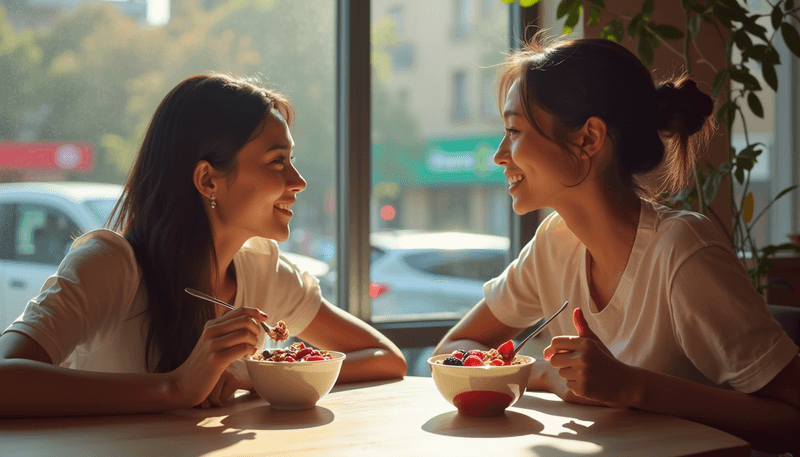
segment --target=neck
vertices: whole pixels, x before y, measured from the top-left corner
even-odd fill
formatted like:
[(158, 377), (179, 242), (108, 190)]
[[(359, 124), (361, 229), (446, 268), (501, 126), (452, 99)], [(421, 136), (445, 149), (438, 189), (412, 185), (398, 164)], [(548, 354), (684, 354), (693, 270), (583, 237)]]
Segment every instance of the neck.
[(554, 208), (562, 217), (569, 228), (587, 248), (597, 268), (618, 267), (627, 263), (638, 224), (641, 200), (629, 189), (613, 192), (588, 182), (587, 191), (582, 192), (571, 202)]

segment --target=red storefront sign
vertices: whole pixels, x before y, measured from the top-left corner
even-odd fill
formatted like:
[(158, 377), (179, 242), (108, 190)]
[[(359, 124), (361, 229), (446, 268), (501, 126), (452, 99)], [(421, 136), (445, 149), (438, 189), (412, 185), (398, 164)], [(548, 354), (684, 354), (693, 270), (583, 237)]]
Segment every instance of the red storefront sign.
[(90, 171), (94, 166), (93, 156), (93, 145), (89, 143), (26, 142), (0, 142), (0, 170), (50, 170), (76, 172)]

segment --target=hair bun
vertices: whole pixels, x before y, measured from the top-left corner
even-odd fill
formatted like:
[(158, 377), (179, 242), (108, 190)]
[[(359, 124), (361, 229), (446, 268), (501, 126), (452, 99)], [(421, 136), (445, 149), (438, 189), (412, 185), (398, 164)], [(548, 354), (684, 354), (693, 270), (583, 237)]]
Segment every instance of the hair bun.
[(699, 90), (696, 83), (691, 79), (684, 76), (675, 81), (658, 84), (656, 88), (656, 96), (658, 111), (656, 121), (658, 130), (675, 132), (685, 136), (689, 136), (700, 131), (713, 111), (714, 102), (709, 95)]

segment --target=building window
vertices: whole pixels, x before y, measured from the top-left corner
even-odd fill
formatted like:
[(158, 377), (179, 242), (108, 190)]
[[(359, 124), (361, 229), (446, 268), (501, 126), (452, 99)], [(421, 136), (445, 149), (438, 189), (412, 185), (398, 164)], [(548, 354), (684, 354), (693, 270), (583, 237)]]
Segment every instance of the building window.
[(451, 118), (454, 121), (458, 122), (467, 120), (469, 116), (468, 99), (468, 88), (467, 73), (462, 70), (453, 73), (452, 82)]

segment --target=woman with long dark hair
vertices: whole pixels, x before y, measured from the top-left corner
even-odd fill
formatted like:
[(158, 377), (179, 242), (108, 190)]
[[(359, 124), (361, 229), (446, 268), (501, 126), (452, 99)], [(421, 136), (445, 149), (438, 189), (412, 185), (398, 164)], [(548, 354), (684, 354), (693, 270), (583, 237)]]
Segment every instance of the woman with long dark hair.
[(658, 203), (662, 194), (677, 191), (689, 181), (697, 148), (704, 145), (710, 129), (713, 100), (684, 75), (655, 85), (650, 73), (629, 50), (602, 38), (544, 43), (538, 36), (522, 50), (509, 54), (500, 74), (499, 97), (506, 132), (493, 160), (504, 168), (515, 213), (523, 214), (546, 206), (556, 210), (542, 221), (533, 239), (500, 276), (484, 284), (485, 297), (442, 339), (435, 352), (495, 347), (554, 312), (568, 299), (570, 313), (562, 313), (548, 328), (555, 337), (535, 365), (529, 388), (554, 392), (567, 401), (635, 408), (684, 417), (728, 431), (751, 442), (755, 448), (785, 452), (798, 449), (800, 418), (800, 360), (798, 348), (775, 321), (727, 241), (707, 218), (694, 212), (674, 210)]
[[(293, 141), (289, 129), (295, 115), (287, 98), (247, 81), (219, 74), (193, 75), (176, 86), (158, 106), (115, 212), (115, 230), (96, 230), (77, 239), (55, 275), (49, 278), (18, 320), (0, 336), (0, 416), (150, 412), (195, 406), (220, 405), (238, 389), (253, 389), (241, 358), (254, 354), (265, 338), (259, 322), (283, 320), (292, 334), (315, 347), (348, 353), (339, 378), (341, 382), (402, 377), (407, 368), (400, 350), (379, 332), (323, 299), (317, 281), (281, 257), (276, 242), (288, 239), (292, 204), (307, 184), (292, 164)], [(188, 295), (184, 288), (201, 290), (236, 306), (235, 312)]]

